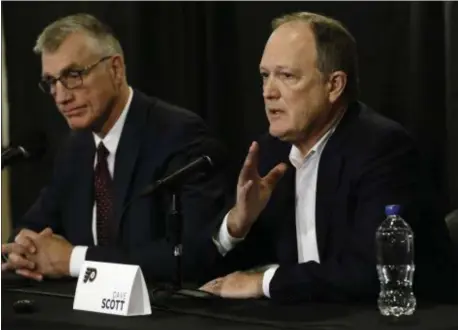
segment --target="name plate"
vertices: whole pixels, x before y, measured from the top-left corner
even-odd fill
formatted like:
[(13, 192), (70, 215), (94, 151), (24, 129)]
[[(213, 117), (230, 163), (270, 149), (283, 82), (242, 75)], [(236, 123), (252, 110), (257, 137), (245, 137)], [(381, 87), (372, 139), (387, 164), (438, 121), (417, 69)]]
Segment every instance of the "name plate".
[(145, 315), (151, 314), (151, 308), (148, 294), (144, 278), (140, 267), (135, 265), (128, 265), (102, 262), (86, 261), (83, 265), (79, 275), (72, 309), (101, 313), (126, 316)]

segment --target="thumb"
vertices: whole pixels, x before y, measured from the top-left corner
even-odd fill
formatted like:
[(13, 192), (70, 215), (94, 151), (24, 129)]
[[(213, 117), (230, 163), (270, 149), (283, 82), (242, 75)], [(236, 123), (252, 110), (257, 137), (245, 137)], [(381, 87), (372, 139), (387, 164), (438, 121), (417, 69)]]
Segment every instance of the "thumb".
[(40, 236), (51, 236), (53, 233), (52, 229), (49, 227), (46, 228), (39, 233)]
[(271, 170), (263, 179), (266, 183), (270, 189), (273, 189), (281, 178), (282, 178), (285, 173), (287, 169), (287, 165), (284, 163), (280, 163)]

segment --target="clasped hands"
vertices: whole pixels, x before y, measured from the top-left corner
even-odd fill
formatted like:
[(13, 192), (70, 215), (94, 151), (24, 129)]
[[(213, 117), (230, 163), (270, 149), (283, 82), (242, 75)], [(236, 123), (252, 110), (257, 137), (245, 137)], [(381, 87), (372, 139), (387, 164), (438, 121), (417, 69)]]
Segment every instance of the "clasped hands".
[[(70, 258), (73, 247), (69, 242), (62, 237), (54, 234), (49, 227), (38, 233), (24, 228), (16, 237), (14, 243), (2, 244), (2, 254), (8, 254), (8, 261), (2, 265), (2, 271), (11, 270), (25, 277), (41, 281), (44, 276), (55, 278), (69, 275)], [(287, 168), (286, 164), (281, 163), (276, 166), (264, 177), (260, 176), (258, 170), (258, 159), (259, 145), (255, 142), (251, 145), (238, 179), (236, 204), (229, 213), (227, 224), (230, 235), (238, 238), (245, 237), (260, 214), (265, 207), (277, 183), (285, 173)], [(235, 272), (224, 277), (213, 280), (204, 285), (201, 289), (227, 298), (257, 298), (263, 295), (262, 286), (263, 272)]]
[[(233, 237), (241, 238), (246, 236), (262, 211), (266, 206), (275, 187), (278, 182), (283, 176), (287, 169), (287, 165), (283, 163), (276, 165), (266, 176), (261, 177), (258, 171), (258, 160), (259, 146), (255, 141), (251, 146), (239, 175), (237, 186), (236, 204), (231, 210), (228, 215), (227, 224), (229, 234)], [(200, 289), (226, 298), (259, 298), (263, 296), (262, 284), (264, 272), (243, 272), (237, 271), (226, 276), (212, 280), (201, 287)]]
[(51, 228), (46, 228), (38, 233), (28, 229), (22, 229), (16, 236), (14, 242), (2, 244), (2, 255), (7, 255), (7, 260), (2, 265), (2, 271), (14, 271), (19, 275), (39, 281), (43, 280), (44, 276), (52, 278), (58, 278), (70, 275), (69, 270), (70, 258), (73, 247), (68, 241), (61, 236), (54, 234)]

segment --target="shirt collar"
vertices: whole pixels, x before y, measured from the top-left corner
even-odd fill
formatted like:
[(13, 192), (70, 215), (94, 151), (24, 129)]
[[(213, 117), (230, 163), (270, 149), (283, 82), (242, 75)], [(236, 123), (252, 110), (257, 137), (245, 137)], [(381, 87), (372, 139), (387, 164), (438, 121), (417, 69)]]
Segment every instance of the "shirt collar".
[(123, 128), (130, 106), (133, 96), (133, 91), (131, 87), (129, 87), (129, 96), (125, 106), (122, 111), (120, 116), (114, 125), (103, 139), (100, 138), (97, 134), (93, 133), (94, 138), (96, 147), (96, 149), (102, 140), (103, 142), (105, 146), (111, 155), (115, 154), (121, 135)]
[(297, 169), (298, 169), (309, 159), (314, 155), (321, 155), (325, 147), (327, 142), (332, 135), (335, 131), (343, 116), (346, 110), (346, 108), (338, 118), (335, 122), (313, 147), (309, 151), (305, 157), (303, 157), (299, 149), (294, 145), (292, 145), (291, 150), (289, 155), (289, 159), (292, 165)]

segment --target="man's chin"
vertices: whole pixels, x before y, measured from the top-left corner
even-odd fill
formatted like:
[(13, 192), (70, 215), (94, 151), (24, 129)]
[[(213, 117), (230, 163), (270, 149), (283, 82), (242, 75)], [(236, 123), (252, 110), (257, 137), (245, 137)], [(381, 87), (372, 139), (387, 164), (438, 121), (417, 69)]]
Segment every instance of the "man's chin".
[(89, 121), (84, 119), (85, 118), (67, 118), (67, 123), (70, 129), (73, 130), (82, 130), (86, 129), (91, 126), (90, 125)]
[(282, 141), (287, 142), (291, 142), (292, 138), (288, 131), (287, 130), (270, 127), (269, 130), (269, 134), (274, 137), (277, 138)]

